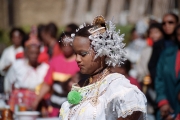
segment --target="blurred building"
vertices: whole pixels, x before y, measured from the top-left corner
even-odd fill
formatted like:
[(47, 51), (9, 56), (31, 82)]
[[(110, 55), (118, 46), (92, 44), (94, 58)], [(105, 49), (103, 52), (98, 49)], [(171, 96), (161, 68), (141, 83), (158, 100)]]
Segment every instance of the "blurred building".
[(103, 15), (108, 20), (113, 18), (114, 21), (121, 24), (134, 23), (141, 18), (152, 15), (150, 16), (157, 20), (161, 20), (162, 15), (170, 11), (175, 11), (178, 15), (178, 6), (180, 4), (180, 0), (0, 0), (0, 28), (6, 28), (14, 26), (21, 26), (26, 25), (30, 26), (35, 24), (51, 22), (55, 22), (58, 26), (63, 25), (73, 22), (77, 23), (77, 24), (85, 22), (89, 22), (97, 15)]

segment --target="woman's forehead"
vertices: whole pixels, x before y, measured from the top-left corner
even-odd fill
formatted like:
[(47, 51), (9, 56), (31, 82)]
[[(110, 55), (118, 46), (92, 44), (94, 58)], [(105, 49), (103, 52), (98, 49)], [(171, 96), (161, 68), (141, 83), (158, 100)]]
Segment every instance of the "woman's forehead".
[(76, 49), (88, 49), (90, 46), (90, 40), (86, 37), (85, 37), (78, 36), (74, 38), (73, 43), (73, 48)]

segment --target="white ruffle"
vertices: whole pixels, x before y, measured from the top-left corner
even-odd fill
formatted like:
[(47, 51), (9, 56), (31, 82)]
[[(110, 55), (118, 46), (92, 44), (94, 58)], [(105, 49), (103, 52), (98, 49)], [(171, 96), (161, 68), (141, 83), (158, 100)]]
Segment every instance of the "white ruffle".
[[(109, 93), (109, 96), (107, 100), (107, 105), (109, 110), (107, 111), (111, 111), (115, 112), (113, 114), (118, 118), (123, 117), (121, 118), (126, 118), (127, 116), (132, 114), (135, 111), (139, 111), (143, 113), (143, 119), (146, 119), (146, 105), (147, 101), (146, 98), (142, 92), (135, 86), (131, 84), (130, 83), (125, 77), (121, 75), (121, 79), (118, 79), (114, 81), (107, 92), (108, 95)], [(118, 88), (119, 89), (114, 89), (114, 88)]]

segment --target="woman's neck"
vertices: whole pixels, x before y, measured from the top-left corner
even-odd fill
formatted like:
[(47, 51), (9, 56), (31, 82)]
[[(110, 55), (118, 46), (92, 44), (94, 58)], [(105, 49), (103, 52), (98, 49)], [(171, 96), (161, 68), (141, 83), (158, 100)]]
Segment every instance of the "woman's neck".
[(20, 47), (20, 45), (14, 45), (15, 50), (16, 49)]
[(109, 68), (104, 67), (100, 69), (93, 73), (95, 74), (91, 75), (91, 81), (89, 81), (90, 84), (94, 83), (100, 80), (110, 73)]

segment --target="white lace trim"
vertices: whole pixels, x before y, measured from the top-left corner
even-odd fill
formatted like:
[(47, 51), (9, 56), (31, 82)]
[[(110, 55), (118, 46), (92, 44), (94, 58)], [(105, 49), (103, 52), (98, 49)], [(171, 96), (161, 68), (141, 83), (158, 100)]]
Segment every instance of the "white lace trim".
[(142, 112), (143, 114), (143, 118), (146, 118), (146, 110), (143, 108), (138, 107), (134, 107), (129, 110), (127, 110), (123, 112), (119, 109), (118, 114), (118, 118), (123, 117), (121, 118), (126, 118), (127, 116), (132, 114), (133, 112), (138, 111)]

